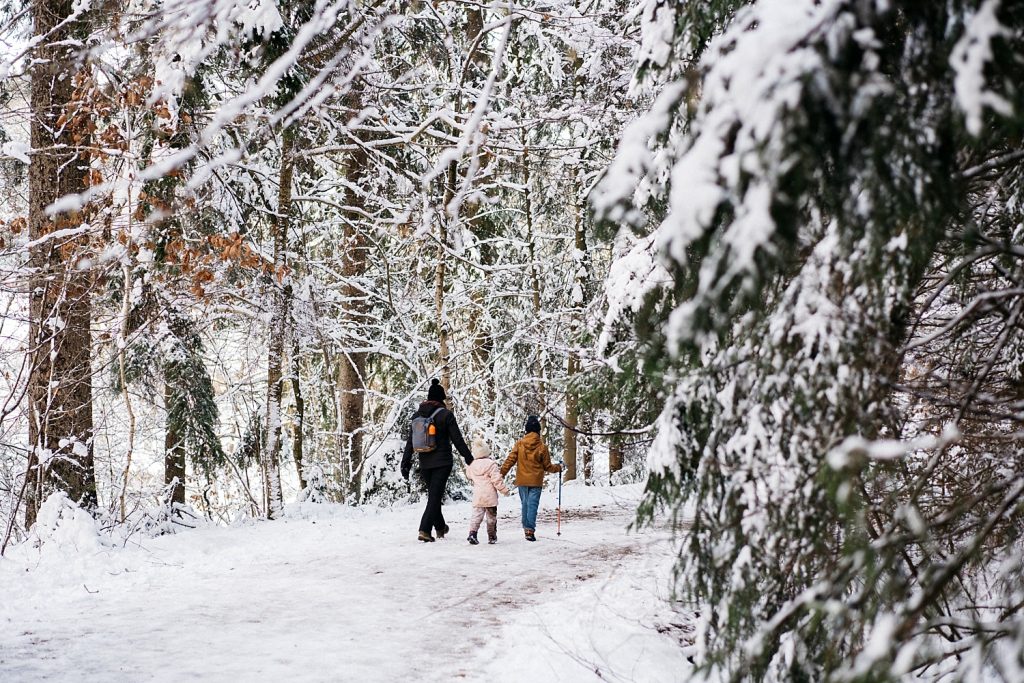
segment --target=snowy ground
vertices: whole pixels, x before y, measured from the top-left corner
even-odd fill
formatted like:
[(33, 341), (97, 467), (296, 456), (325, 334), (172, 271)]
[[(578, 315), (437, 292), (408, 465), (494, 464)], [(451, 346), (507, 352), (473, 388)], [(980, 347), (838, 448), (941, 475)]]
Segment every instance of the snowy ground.
[(518, 496), (503, 499), (499, 514), (499, 544), (471, 546), (464, 542), (469, 509), (467, 504), (445, 506), (452, 536), (429, 545), (415, 542), (419, 507), (379, 511), (322, 506), (294, 506), (288, 519), (233, 528), (207, 528), (135, 543), (123, 548), (49, 554), (22, 545), (0, 560), (0, 681), (391, 681), (677, 681), (689, 667), (681, 643), (683, 619), (664, 602), (671, 544), (662, 532), (627, 533), (637, 487), (567, 490), (562, 537), (555, 537), (554, 496), (545, 493), (536, 544), (526, 543), (518, 527)]

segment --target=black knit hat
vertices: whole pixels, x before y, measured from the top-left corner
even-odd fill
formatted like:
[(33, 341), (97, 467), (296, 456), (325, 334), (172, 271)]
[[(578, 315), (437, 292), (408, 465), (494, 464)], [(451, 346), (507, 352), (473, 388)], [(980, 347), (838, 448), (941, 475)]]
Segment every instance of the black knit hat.
[(525, 428), (525, 433), (534, 432), (539, 434), (541, 430), (541, 425), (538, 417), (534, 415), (529, 415), (526, 421)]
[(427, 400), (430, 401), (444, 402), (446, 398), (446, 394), (438, 379), (435, 378), (431, 380), (431, 385), (428, 390), (427, 395)]

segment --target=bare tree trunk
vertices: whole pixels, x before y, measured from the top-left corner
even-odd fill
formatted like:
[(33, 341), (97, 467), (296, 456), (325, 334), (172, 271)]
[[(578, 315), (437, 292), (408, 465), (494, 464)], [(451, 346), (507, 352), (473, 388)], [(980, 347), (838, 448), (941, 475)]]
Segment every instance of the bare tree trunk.
[(279, 465), (281, 445), (282, 417), (281, 404), (283, 384), (282, 374), (288, 303), (287, 287), (285, 281), (287, 235), (291, 198), (293, 167), (292, 147), (293, 135), (289, 129), (285, 129), (282, 134), (281, 161), (277, 212), (272, 222), (274, 242), (274, 278), (278, 281), (274, 291), (274, 298), (268, 348), (268, 364), (266, 418), (267, 439), (262, 461), (264, 484), (264, 504), (267, 517), (273, 519), (279, 517), (283, 507)]
[[(575, 480), (577, 476), (577, 434), (575, 430), (578, 426), (578, 401), (576, 393), (571, 389), (566, 392), (565, 407), (565, 425), (563, 429), (563, 455), (565, 466), (564, 481), (570, 481)], [(579, 359), (575, 353), (570, 353), (567, 362), (567, 377), (570, 381), (579, 371)]]
[[(472, 296), (476, 310), (471, 314), (467, 324), (468, 337), (472, 340), (472, 355), (474, 366), (476, 370), (475, 377), (483, 376), (483, 387), (476, 386), (471, 395), (471, 401), (475, 415), (482, 416), (493, 410), (496, 397), (496, 389), (492, 358), (494, 344), (490, 328), (482, 314), (484, 307), (483, 296), (475, 292)], [(485, 282), (490, 283), (489, 275), (485, 274)]]
[[(359, 210), (364, 204), (364, 196), (358, 189), (365, 179), (368, 161), (366, 149), (360, 146), (350, 152), (346, 161), (345, 175), (348, 182), (345, 192), (345, 206), (355, 209), (347, 222), (342, 261), (342, 274), (345, 280), (343, 295), (346, 305), (346, 321), (350, 330), (357, 331), (365, 325), (368, 308), (367, 296), (359, 281), (365, 274), (368, 266), (369, 252), (366, 237), (358, 227)], [(340, 357), (340, 371), (342, 427), (342, 456), (349, 464), (346, 491), (352, 502), (359, 503), (361, 493), (365, 397), (368, 354), (361, 350), (349, 350)], [(349, 93), (346, 103), (352, 112), (359, 112), (363, 107), (361, 87), (357, 84)]]
[(332, 366), (332, 370), (335, 374), (334, 393), (334, 420), (336, 437), (335, 442), (335, 455), (337, 462), (338, 488), (341, 493), (341, 501), (344, 501), (350, 487), (352, 478), (352, 463), (348, 458), (346, 451), (347, 440), (345, 438), (344, 383), (341, 376), (346, 361), (343, 352), (338, 357), (337, 367)]
[[(575, 347), (579, 340), (583, 314), (584, 291), (588, 274), (586, 232), (579, 204), (576, 200), (577, 192), (577, 175), (574, 169), (571, 175), (570, 186), (573, 192), (572, 209), (574, 222), (573, 283), (570, 293), (570, 346)], [(575, 430), (579, 422), (579, 397), (576, 381), (581, 368), (581, 363), (578, 351), (571, 347), (566, 364), (566, 425), (564, 432), (564, 454), (567, 472), (566, 480), (574, 480), (577, 475), (578, 434)]]
[(361, 491), (363, 425), (363, 414), (365, 399), (365, 381), (367, 357), (366, 352), (351, 352), (340, 357), (340, 368), (339, 377), (343, 390), (341, 395), (343, 459), (348, 462), (348, 478), (346, 489), (348, 500), (358, 503)]
[(123, 524), (126, 519), (126, 501), (129, 478), (133, 455), (136, 430), (136, 419), (128, 387), (127, 372), (127, 352), (129, 328), (132, 279), (130, 264), (126, 261), (122, 267), (123, 286), (121, 332), (118, 356), (119, 376), (125, 408), (129, 419), (129, 431), (125, 465), (122, 477), (122, 486), (120, 496), (120, 520)]
[[(537, 260), (533, 219), (532, 195), (530, 186), (531, 178), (527, 145), (524, 138), (523, 145), (524, 149), (523, 154), (525, 215), (526, 220), (528, 251), (530, 262), (529, 269), (531, 282), (533, 311), (535, 320), (539, 320), (541, 312), (541, 288)], [(546, 392), (546, 367), (544, 360), (542, 346), (538, 345), (532, 368), (535, 379), (536, 403), (537, 414), (543, 414), (547, 409)]]
[[(577, 478), (578, 434), (575, 430), (579, 424), (579, 394), (575, 383), (581, 368), (581, 360), (575, 348), (579, 342), (582, 320), (583, 294), (587, 276), (587, 247), (583, 213), (578, 199), (581, 194), (577, 169), (573, 167), (570, 173), (569, 188), (574, 231), (573, 280), (569, 303), (570, 315), (570, 349), (566, 364), (565, 427), (563, 431), (564, 442), (565, 480), (570, 481)], [(580, 92), (581, 80), (579, 74), (582, 61), (574, 49), (570, 47), (567, 62), (571, 67), (569, 75), (572, 79), (574, 101)]]
[(291, 384), (296, 413), (296, 421), (292, 437), (292, 454), (299, 480), (300, 488), (305, 489), (307, 485), (303, 468), (305, 404), (300, 381), (299, 344), (297, 338), (293, 342), (291, 358)]
[(165, 484), (168, 489), (168, 503), (184, 505), (185, 501), (185, 490), (186, 472), (185, 451), (181, 435), (176, 424), (170, 418), (170, 406), (173, 399), (173, 391), (170, 385), (165, 383), (164, 392), (164, 400), (168, 415), (165, 428), (165, 443), (164, 462)]
[(609, 475), (610, 477), (622, 469), (623, 463), (623, 449), (617, 438), (613, 437), (610, 441), (609, 446)]
[(79, 211), (48, 216), (44, 210), (61, 196), (84, 191), (88, 162), (77, 150), (89, 141), (88, 118), (77, 111), (74, 87), (74, 33), (78, 23), (65, 21), (72, 13), (72, 0), (34, 0), (31, 7), (35, 35), (46, 36), (32, 52), (31, 81), (31, 138), (33, 157), (29, 170), (29, 235), (34, 245), (30, 250), (29, 346), (31, 357), (29, 381), (29, 480), (26, 490), (26, 526), (33, 524), (40, 503), (51, 488), (66, 491), (70, 498), (89, 509), (98, 506), (94, 467), (91, 377), (91, 345), (90, 274), (76, 267), (88, 242), (86, 236), (56, 237), (55, 231), (79, 229), (83, 221)]
[[(451, 388), (452, 373), (451, 362), (451, 324), (445, 309), (446, 257), (445, 248), (448, 243), (448, 235), (446, 223), (443, 219), (438, 226), (439, 255), (435, 276), (435, 307), (439, 345), (438, 362), (440, 369), (440, 382), (447, 389)], [(474, 68), (463, 71), (458, 85), (463, 85), (465, 81), (476, 82), (482, 78), (482, 70), (487, 61), (487, 56), (483, 49), (483, 45), (478, 39), (484, 28), (483, 13), (479, 8), (467, 7), (466, 33), (468, 44), (473, 47), (467, 59)], [(448, 220), (455, 221), (458, 217), (449, 214), (456, 195), (456, 188), (459, 176), (457, 161), (451, 161), (447, 168), (443, 201), (444, 213)], [(454, 105), (455, 111), (461, 113), (463, 108), (462, 95), (457, 93)], [(454, 79), (457, 74), (450, 74)]]
[[(439, 353), (438, 362), (441, 372), (440, 382), (446, 389), (450, 389), (451, 381), (449, 323), (445, 309), (445, 299), (444, 295), (446, 272), (446, 258), (445, 247), (447, 243), (447, 234), (445, 222), (441, 221), (438, 226), (439, 233), (438, 237), (439, 245), (438, 263), (435, 273), (435, 310), (439, 343)], [(455, 162), (451, 162), (447, 170), (444, 203), (446, 210), (454, 197), (457, 178), (457, 167)]]
[(584, 439), (583, 447), (580, 449), (582, 458), (583, 480), (586, 485), (593, 485), (593, 445), (590, 439)]

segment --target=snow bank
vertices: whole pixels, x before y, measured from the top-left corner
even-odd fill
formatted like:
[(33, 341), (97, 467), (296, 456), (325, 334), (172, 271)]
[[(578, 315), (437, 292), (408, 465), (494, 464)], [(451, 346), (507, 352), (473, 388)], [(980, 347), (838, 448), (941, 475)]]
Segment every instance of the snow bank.
[(538, 543), (526, 543), (519, 529), (518, 495), (503, 499), (499, 507), (498, 545), (471, 546), (464, 541), (471, 509), (467, 502), (444, 506), (453, 534), (444, 541), (424, 545), (415, 540), (422, 505), (400, 505), (384, 508), (309, 503), (286, 506), (284, 519), (205, 528), (152, 538), (139, 534), (126, 546), (95, 553), (104, 546), (95, 523), (60, 497), (48, 502), (38, 530), (51, 547), (70, 549), (79, 565), (69, 574), (68, 563), (38, 562), (38, 552), (25, 542), (0, 563), (0, 681), (44, 680), (106, 683), (112, 680), (452, 681), (594, 680), (593, 665), (609, 680), (678, 681), (688, 669), (683, 649), (689, 623), (665, 601), (673, 544), (664, 533), (626, 533), (641, 486), (593, 487), (571, 484), (564, 488), (562, 536), (555, 536), (554, 497), (547, 491), (542, 498)]
[(689, 616), (673, 607), (668, 578), (674, 557), (673, 544), (666, 536), (655, 539), (646, 539), (637, 554), (629, 553), (620, 558), (605, 558), (614, 567), (607, 578), (594, 581), (588, 571), (577, 572), (575, 576), (554, 578), (555, 595), (530, 609), (516, 612), (489, 641), (480, 659), (488, 664), (478, 675), (469, 675), (468, 680), (501, 682), (540, 681), (584, 683), (590, 681), (643, 681), (647, 683), (683, 681), (693, 666), (686, 658), (691, 654), (692, 623)]

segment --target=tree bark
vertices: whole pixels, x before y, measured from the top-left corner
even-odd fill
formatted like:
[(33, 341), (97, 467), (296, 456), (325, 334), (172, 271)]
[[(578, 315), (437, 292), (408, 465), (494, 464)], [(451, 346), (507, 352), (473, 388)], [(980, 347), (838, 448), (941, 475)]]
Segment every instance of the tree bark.
[[(445, 247), (448, 243), (448, 232), (446, 228), (446, 220), (457, 222), (457, 215), (452, 215), (453, 203), (457, 192), (456, 188), (459, 177), (458, 163), (452, 160), (447, 167), (443, 200), (444, 214), (447, 218), (438, 224), (439, 257), (435, 275), (435, 308), (439, 344), (438, 363), (440, 370), (440, 381), (447, 391), (451, 386), (452, 372), (451, 363), (451, 326), (445, 309), (446, 259)], [(483, 13), (479, 8), (467, 7), (466, 24), (466, 39), (471, 51), (467, 56), (470, 68), (465, 69), (458, 81), (461, 88), (466, 82), (475, 83), (481, 81), (487, 58), (482, 42), (478, 40), (484, 28)], [(461, 113), (463, 109), (463, 99), (461, 90), (455, 93), (454, 111)], [(456, 78), (456, 73), (451, 73), (452, 78)]]
[(169, 384), (165, 384), (164, 393), (165, 407), (169, 408), (165, 428), (165, 443), (164, 462), (165, 484), (167, 486), (168, 502), (174, 504), (185, 505), (185, 490), (186, 472), (185, 451), (182, 441), (182, 436), (170, 417), (169, 407), (173, 399), (173, 390)]
[[(575, 392), (571, 390), (566, 392), (565, 407), (565, 426), (563, 430), (563, 455), (565, 466), (564, 481), (571, 481), (577, 479), (577, 459), (578, 443), (577, 434), (575, 430), (578, 426), (578, 400)], [(567, 360), (567, 376), (570, 380), (577, 374), (579, 361), (578, 356), (571, 352)]]
[(274, 246), (274, 271), (272, 275), (275, 281), (268, 349), (268, 360), (266, 418), (267, 439), (262, 459), (264, 486), (264, 505), (268, 519), (278, 518), (283, 509), (283, 501), (279, 466), (281, 446), (282, 418), (281, 404), (283, 384), (283, 362), (288, 300), (286, 280), (286, 253), (293, 169), (292, 145), (293, 133), (286, 128), (282, 134), (281, 161), (277, 212), (272, 222)]
[(292, 441), (292, 455), (296, 468), (301, 489), (305, 489), (307, 485), (303, 467), (304, 431), (305, 409), (305, 403), (301, 388), (300, 378), (299, 347), (298, 341), (296, 338), (293, 342), (291, 358), (291, 384), (296, 413), (296, 423), (293, 430)]
[(623, 448), (616, 438), (613, 437), (610, 442), (609, 447), (609, 473), (610, 477), (622, 469), (623, 463)]
[(566, 480), (574, 480), (577, 475), (578, 434), (575, 430), (579, 422), (579, 397), (575, 382), (581, 368), (580, 353), (574, 349), (578, 342), (582, 325), (584, 292), (588, 275), (587, 246), (585, 228), (579, 203), (575, 199), (577, 187), (577, 174), (573, 169), (570, 185), (574, 194), (572, 205), (574, 224), (573, 278), (569, 304), (570, 314), (570, 344), (571, 348), (566, 364), (566, 393), (565, 406), (567, 426), (564, 430), (564, 454), (567, 472)]
[[(347, 157), (345, 169), (346, 184), (344, 206), (353, 209), (346, 222), (345, 246), (342, 259), (342, 274), (344, 278), (343, 296), (347, 305), (346, 324), (354, 333), (364, 326), (368, 312), (368, 304), (365, 292), (359, 281), (366, 275), (369, 253), (365, 234), (358, 227), (361, 207), (365, 204), (363, 194), (356, 189), (363, 183), (367, 171), (368, 157), (365, 147), (357, 146)], [(368, 355), (366, 351), (349, 349), (341, 355), (339, 377), (341, 388), (342, 438), (342, 458), (348, 465), (347, 495), (352, 502), (358, 503), (360, 499), (363, 461), (363, 443), (366, 378)], [(356, 84), (348, 94), (347, 106), (354, 113), (359, 112), (363, 107), (361, 86)], [(359, 339), (358, 345), (365, 345)]]
[(580, 453), (582, 461), (583, 477), (583, 481), (585, 485), (593, 485), (593, 447), (592, 443), (589, 439), (585, 439)]
[[(524, 195), (528, 250), (530, 262), (529, 269), (532, 293), (532, 305), (535, 321), (540, 319), (541, 311), (541, 288), (539, 272), (537, 266), (537, 260), (533, 219), (532, 195), (530, 186), (531, 176), (528, 155), (529, 151), (524, 138), (523, 149)], [(539, 416), (546, 411), (547, 405), (545, 390), (546, 374), (546, 366), (543, 355), (543, 345), (538, 344), (532, 367), (533, 374), (535, 378), (535, 398), (536, 412)]]
[(89, 140), (88, 118), (76, 112), (74, 84), (74, 40), (78, 22), (65, 22), (72, 12), (72, 0), (34, 0), (32, 10), (35, 36), (46, 36), (32, 52), (31, 81), (31, 140), (33, 156), (29, 171), (29, 235), (34, 245), (30, 250), (29, 343), (31, 358), (29, 381), (29, 480), (26, 489), (25, 525), (34, 523), (38, 507), (51, 489), (62, 490), (87, 509), (98, 505), (94, 468), (91, 375), (91, 274), (76, 267), (87, 245), (88, 236), (55, 237), (56, 230), (78, 230), (84, 221), (78, 211), (48, 216), (45, 209), (62, 196), (85, 191), (88, 160), (77, 150)]
[[(438, 258), (438, 264), (435, 273), (435, 311), (439, 343), (438, 362), (441, 376), (440, 381), (447, 391), (450, 387), (451, 379), (449, 325), (445, 308), (446, 255), (445, 248), (447, 241), (447, 232), (444, 220), (438, 224), (438, 239), (439, 243)], [(455, 162), (451, 162), (447, 170), (444, 205), (447, 209), (454, 197), (457, 178), (457, 167)]]
[[(564, 458), (566, 466), (565, 480), (570, 481), (577, 478), (578, 434), (575, 430), (579, 423), (579, 396), (575, 381), (581, 369), (581, 359), (575, 348), (579, 342), (583, 315), (583, 294), (588, 273), (586, 236), (583, 215), (578, 197), (582, 194), (575, 165), (570, 172), (569, 190), (571, 194), (571, 208), (574, 228), (573, 277), (569, 303), (570, 349), (566, 364), (565, 426), (563, 433)], [(568, 49), (567, 64), (571, 66), (568, 75), (572, 80), (573, 88), (572, 95), (575, 102), (581, 90), (582, 77), (578, 74), (583, 61), (573, 47)]]

